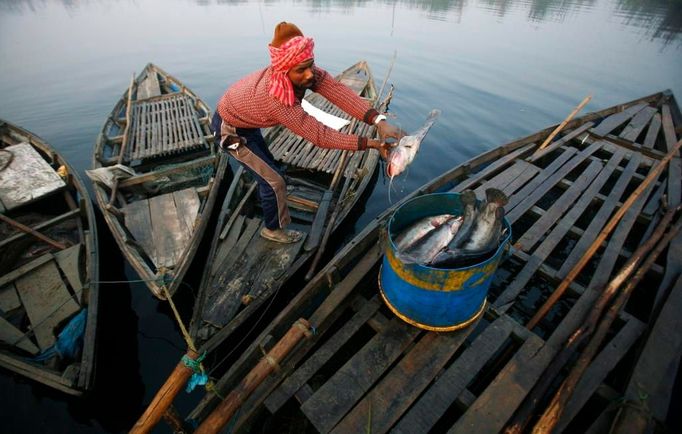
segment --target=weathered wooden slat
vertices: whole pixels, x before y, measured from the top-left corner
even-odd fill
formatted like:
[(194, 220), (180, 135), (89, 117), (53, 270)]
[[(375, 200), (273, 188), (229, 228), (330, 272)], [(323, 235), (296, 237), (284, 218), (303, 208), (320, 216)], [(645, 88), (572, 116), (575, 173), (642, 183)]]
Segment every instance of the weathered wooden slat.
[[(303, 245), (304, 239), (296, 243), (286, 244), (268, 242), (259, 237), (259, 241), (261, 241), (265, 247), (254, 251), (255, 262), (249, 277), (252, 283), (247, 285), (248, 295), (252, 300), (271, 293), (272, 288), (276, 287), (277, 282), (287, 271), (290, 266), (298, 257), (299, 252)], [(258, 247), (258, 242), (253, 244)]]
[(535, 335), (530, 335), (519, 349), (487, 388), (483, 392), (447, 433), (496, 433), (500, 432), (533, 386), (555, 353), (554, 349), (543, 345), (543, 341)]
[(76, 294), (79, 295), (83, 285), (80, 270), (80, 262), (81, 244), (76, 244), (64, 250), (58, 251), (54, 255), (59, 266)]
[(333, 357), (336, 353), (359, 329), (379, 308), (381, 305), (376, 296), (364, 304), (364, 306), (331, 337), (308, 359), (293, 373), (286, 378), (278, 388), (269, 395), (265, 402), (266, 407), (273, 413), (286, 403), (298, 390), (302, 388), (311, 377), (326, 363)]
[(387, 432), (390, 428), (402, 415), (442, 369), (451, 357), (459, 348), (476, 326), (473, 324), (463, 329), (450, 333), (427, 333), (368, 394), (332, 431), (339, 434), (350, 432), (362, 432), (365, 428), (374, 433), (380, 433)]
[(0, 288), (0, 311), (7, 313), (21, 306), (21, 303), (15, 288), (12, 283), (8, 283)]
[[(527, 188), (522, 189), (518, 194), (510, 198), (510, 203), (507, 207), (512, 210), (506, 215), (510, 222), (516, 221), (520, 217), (565, 177), (601, 147), (601, 143), (594, 143), (561, 166), (557, 171), (551, 174), (545, 173), (548, 175), (536, 188), (528, 189), (527, 196), (524, 197), (522, 192)], [(542, 174), (535, 177), (532, 182), (528, 184), (528, 188), (534, 183), (538, 182), (543, 178)], [(559, 161), (561, 157), (556, 160)]]
[[(512, 166), (482, 184), (477, 188), (474, 191), (479, 199), (485, 199), (485, 190), (491, 188), (495, 188), (503, 191), (508, 196), (512, 195), (517, 189), (521, 187), (529, 180), (537, 174), (541, 170), (536, 166), (531, 164), (523, 160), (516, 160)], [(522, 180), (517, 181), (518, 177)]]
[(648, 105), (644, 103), (640, 103), (630, 107), (622, 111), (609, 116), (598, 125), (591, 130), (591, 131), (600, 136), (605, 136), (629, 120), (645, 107)]
[(648, 130), (643, 143), (643, 147), (650, 149), (654, 149), (656, 142), (662, 123), (660, 114), (656, 113), (651, 120)]
[(0, 201), (7, 210), (11, 210), (22, 205), (30, 203), (47, 195), (58, 191), (66, 186), (65, 182), (58, 176), (56, 172), (29, 143), (21, 143), (16, 145), (8, 146), (4, 150), (12, 153), (13, 159), (0, 173)]
[(632, 154), (632, 155), (625, 169), (621, 174), (617, 182), (598, 211), (578, 242), (564, 262), (558, 274), (561, 278), (565, 277), (568, 273), (578, 262), (612, 214), (639, 165), (641, 160), (641, 154)]
[(245, 216), (241, 214), (235, 217), (234, 223), (230, 226), (229, 231), (224, 241), (219, 243), (213, 262), (211, 274), (212, 275), (224, 265), (223, 262), (226, 256), (232, 249), (237, 242), (246, 218)]
[(31, 272), (17, 279), (15, 285), (20, 298), (32, 325), (36, 339), (41, 350), (45, 350), (55, 342), (54, 328), (62, 321), (78, 311), (80, 307), (73, 298), (64, 284), (54, 261), (50, 261), (42, 265)]
[(161, 91), (160, 86), (156, 72), (151, 71), (142, 81), (138, 87), (137, 92), (137, 99), (143, 99), (155, 96), (161, 95)]
[(537, 161), (575, 138), (576, 138), (591, 128), (595, 124), (592, 122), (587, 122), (574, 130), (570, 132), (560, 139), (553, 142), (540, 151), (532, 155), (528, 159), (529, 162), (533, 162)]
[[(53, 218), (39, 223), (31, 227), (34, 231), (40, 232), (65, 221), (79, 216), (81, 209), (74, 209), (72, 210)], [(0, 249), (3, 249), (15, 242), (21, 239), (31, 236), (29, 233), (23, 232), (18, 233), (0, 241)]]
[(125, 225), (132, 235), (137, 243), (143, 248), (147, 256), (156, 264), (157, 262), (157, 247), (154, 241), (152, 233), (152, 221), (150, 213), (149, 204), (148, 200), (142, 200), (128, 203), (124, 209), (125, 221)]
[(301, 410), (312, 424), (321, 432), (328, 432), (353, 406), (358, 400), (397, 358), (416, 337), (419, 333), (418, 329), (410, 326), (395, 317), (389, 328), (383, 333), (376, 335), (361, 349), (322, 386), (315, 393), (312, 397), (301, 406)]
[(680, 314), (682, 310), (682, 277), (678, 278), (648, 336), (647, 341), (640, 355), (629, 382), (625, 395), (626, 399), (633, 402), (640, 402), (642, 396), (646, 396), (646, 406), (651, 415), (658, 421), (665, 421), (668, 411), (674, 384), (672, 380), (676, 375), (682, 354), (682, 335), (679, 331), (682, 327), (682, 318)]
[(504, 168), (505, 168), (517, 158), (520, 158), (531, 150), (536, 145), (532, 143), (520, 148), (506, 155), (500, 157), (480, 171), (474, 174), (458, 184), (452, 191), (461, 192), (474, 186), (483, 180), (493, 175)]
[(582, 379), (579, 381), (571, 398), (568, 402), (560, 420), (555, 429), (556, 432), (563, 432), (567, 425), (573, 420), (575, 416), (581, 409), (616, 365), (622, 359), (644, 330), (644, 324), (631, 316), (629, 320), (600, 352), (591, 363)]
[(656, 107), (647, 106), (636, 114), (619, 135), (622, 138), (630, 141), (635, 142), (643, 130), (657, 111)]
[(435, 381), (414, 404), (393, 429), (393, 433), (405, 433), (426, 432), (437, 422), (465, 389), (471, 380), (488, 361), (500, 348), (510, 335), (512, 331), (521, 327), (507, 316), (503, 315), (497, 319), (482, 331), (468, 348)]
[[(172, 192), (173, 196), (180, 221), (183, 223), (188, 239), (191, 239), (194, 232), (194, 227), (199, 210), (200, 204), (200, 200), (195, 188), (191, 187), (180, 191)], [(180, 228), (184, 227), (181, 223)]]
[[(678, 152), (671, 160), (668, 167), (668, 188), (667, 192), (668, 204), (671, 208), (677, 206), (682, 201), (682, 184), (679, 179), (682, 179), (682, 163)], [(672, 150), (677, 142), (677, 136), (672, 118), (670, 106), (665, 103), (662, 108), (662, 126), (668, 153)]]
[(26, 351), (32, 355), (38, 354), (40, 350), (31, 340), (24, 336), (23, 332), (15, 327), (1, 316), (0, 317), (0, 342), (10, 345), (16, 345), (17, 348)]
[(520, 293), (539, 267), (573, 226), (578, 219), (593, 200), (594, 196), (598, 193), (625, 156), (625, 150), (617, 149), (605, 167), (570, 210), (559, 222), (548, 236), (542, 242), (529, 258), (523, 268), (495, 301), (494, 306), (502, 311), (506, 311), (505, 305), (511, 302)]
[(526, 251), (529, 251), (568, 209), (574, 206), (575, 202), (587, 187), (591, 184), (593, 180), (602, 169), (602, 165), (594, 160), (575, 182), (554, 203), (541, 218), (536, 221), (518, 240), (513, 247)]
[(153, 197), (149, 199), (149, 206), (152, 223), (151, 224), (153, 241), (157, 249), (157, 267), (163, 267), (172, 268), (179, 260), (182, 254), (187, 240), (186, 233), (180, 229), (180, 221), (175, 204), (172, 193)]

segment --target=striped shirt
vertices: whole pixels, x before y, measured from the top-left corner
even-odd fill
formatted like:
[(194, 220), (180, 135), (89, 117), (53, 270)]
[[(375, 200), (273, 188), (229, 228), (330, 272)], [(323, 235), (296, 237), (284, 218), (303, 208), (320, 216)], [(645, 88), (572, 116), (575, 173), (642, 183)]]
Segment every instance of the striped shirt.
[[(320, 147), (327, 148), (352, 150), (365, 149), (367, 144), (367, 138), (342, 133), (327, 127), (305, 112), (302, 107), (298, 95), (294, 105), (290, 107), (286, 106), (267, 93), (272, 67), (266, 67), (245, 77), (230, 87), (218, 102), (217, 111), (225, 122), (236, 128), (262, 128), (283, 125), (296, 134)], [(314, 66), (314, 83), (311, 90), (320, 94), (351, 116), (369, 124), (373, 122), (378, 113), (369, 103), (360, 97), (351, 89), (337, 81), (326, 71)]]

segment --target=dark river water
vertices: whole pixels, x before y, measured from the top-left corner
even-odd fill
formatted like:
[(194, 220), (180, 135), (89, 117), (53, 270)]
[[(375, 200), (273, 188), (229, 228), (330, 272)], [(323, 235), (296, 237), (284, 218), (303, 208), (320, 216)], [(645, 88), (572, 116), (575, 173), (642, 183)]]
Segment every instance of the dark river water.
[[(583, 112), (600, 109), (666, 89), (682, 99), (682, 0), (410, 0), (388, 1), (305, 0), (291, 1), (187, 0), (0, 0), (0, 116), (45, 138), (81, 172), (90, 167), (93, 145), (104, 121), (132, 77), (151, 61), (183, 81), (212, 107), (230, 83), (269, 62), (267, 47), (277, 21), (292, 21), (316, 41), (316, 64), (335, 74), (361, 59), (368, 61), (379, 86), (393, 62), (389, 83), (396, 85), (390, 109), (394, 122), (409, 132), (419, 127), (432, 107), (442, 109), (442, 116), (429, 134), (409, 172), (394, 184), (390, 199), (394, 202), (445, 170), (491, 148), (563, 120), (586, 95), (594, 96)], [(102, 284), (97, 391), (86, 399), (72, 399), (0, 371), (0, 433), (38, 432), (49, 433), (122, 432), (130, 428), (179, 359), (184, 345), (166, 304), (157, 302), (141, 284)], [(135, 273), (124, 264), (104, 225), (100, 227), (102, 281), (137, 280)], [(389, 205), (387, 182), (380, 175), (355, 219), (347, 227), (347, 238)], [(200, 394), (182, 395), (176, 405), (185, 415)]]

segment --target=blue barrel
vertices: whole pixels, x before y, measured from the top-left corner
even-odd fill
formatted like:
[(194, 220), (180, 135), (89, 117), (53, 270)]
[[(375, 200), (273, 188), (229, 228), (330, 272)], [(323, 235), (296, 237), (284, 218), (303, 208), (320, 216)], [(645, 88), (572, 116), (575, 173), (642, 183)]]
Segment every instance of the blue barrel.
[(392, 237), (414, 222), (424, 217), (442, 214), (463, 215), (463, 209), (459, 193), (436, 193), (415, 197), (398, 208), (388, 222), (385, 253), (380, 273), (379, 283), (381, 295), (389, 308), (400, 318), (410, 324), (423, 329), (434, 331), (452, 331), (465, 327), (475, 321), (485, 310), (487, 292), (499, 264), (508, 249), (511, 237), (511, 227), (505, 218), (503, 223), (507, 229), (506, 236), (493, 256), (481, 263), (456, 269), (444, 269), (415, 264), (404, 264), (396, 255), (397, 250)]

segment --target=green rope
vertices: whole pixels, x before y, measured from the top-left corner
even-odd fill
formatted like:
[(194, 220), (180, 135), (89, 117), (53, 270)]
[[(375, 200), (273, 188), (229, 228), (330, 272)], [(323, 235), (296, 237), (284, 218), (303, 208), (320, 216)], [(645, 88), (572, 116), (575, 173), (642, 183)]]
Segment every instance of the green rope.
[(185, 366), (191, 369), (194, 373), (199, 373), (203, 372), (203, 368), (200, 363), (203, 361), (207, 354), (206, 350), (204, 353), (200, 355), (197, 359), (192, 359), (185, 354), (182, 358), (182, 361)]

